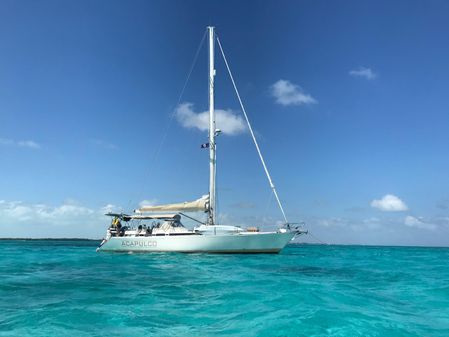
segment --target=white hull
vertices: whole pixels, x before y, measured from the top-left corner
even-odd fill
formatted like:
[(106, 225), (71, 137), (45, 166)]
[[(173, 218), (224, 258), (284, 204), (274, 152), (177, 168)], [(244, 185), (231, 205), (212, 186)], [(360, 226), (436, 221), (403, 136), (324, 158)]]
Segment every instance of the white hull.
[(128, 236), (120, 237), (117, 236), (111, 237), (98, 248), (98, 251), (127, 252), (173, 252), (194, 253), (198, 252), (205, 253), (277, 253), (281, 251), (296, 234), (295, 232), (287, 232), (283, 233), (277, 232), (247, 233), (221, 235), (200, 235), (196, 234), (186, 235), (176, 235), (132, 237)]

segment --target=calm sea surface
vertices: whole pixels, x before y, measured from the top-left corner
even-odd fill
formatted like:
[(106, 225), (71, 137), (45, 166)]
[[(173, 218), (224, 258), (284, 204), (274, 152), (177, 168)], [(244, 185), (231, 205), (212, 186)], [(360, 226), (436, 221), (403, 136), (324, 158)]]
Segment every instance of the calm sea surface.
[(417, 248), (338, 246), (289, 246), (279, 255), (127, 254), (95, 253), (97, 242), (87, 241), (0, 241), (0, 336), (346, 336), (442, 336), (449, 337), (449, 248)]

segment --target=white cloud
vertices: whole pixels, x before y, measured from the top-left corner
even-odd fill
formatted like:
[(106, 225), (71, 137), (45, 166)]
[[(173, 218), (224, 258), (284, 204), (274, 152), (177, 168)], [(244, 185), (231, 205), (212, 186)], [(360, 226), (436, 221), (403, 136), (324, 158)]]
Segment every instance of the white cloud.
[(359, 67), (359, 68), (349, 71), (349, 75), (356, 77), (359, 77), (364, 78), (368, 80), (374, 80), (377, 76), (377, 75), (372, 69), (364, 67)]
[(386, 194), (382, 199), (374, 200), (371, 203), (371, 207), (379, 209), (379, 210), (389, 212), (404, 211), (409, 210), (407, 206), (401, 199), (396, 196), (391, 194)]
[(362, 222), (364, 226), (362, 227), (364, 228), (373, 229), (377, 229), (381, 227), (382, 225), (381, 221), (379, 218), (375, 217), (369, 217), (371, 218), (364, 219)]
[(117, 150), (118, 148), (118, 146), (114, 144), (103, 140), (97, 139), (93, 139), (92, 138), (91, 143), (100, 148), (106, 149), (109, 150)]
[(1, 237), (20, 237), (24, 238), (33, 237), (82, 237), (99, 238), (103, 236), (109, 221), (103, 214), (111, 211), (119, 212), (122, 208), (109, 204), (97, 209), (86, 207), (69, 200), (58, 206), (54, 206), (38, 203), (27, 203), (20, 201), (10, 201), (0, 200), (0, 219)]
[(110, 213), (112, 212), (114, 213), (118, 213), (123, 212), (123, 210), (122, 208), (112, 204), (108, 204), (99, 209), (102, 214)]
[(54, 221), (60, 224), (64, 224), (72, 221), (77, 222), (80, 216), (93, 215), (95, 211), (86, 207), (69, 203), (65, 203), (59, 206), (54, 207), (43, 204), (29, 204), (19, 201), (7, 202), (3, 200), (0, 203), (0, 215), (3, 222), (26, 222), (31, 220), (34, 222), (38, 223), (43, 221), (48, 222)]
[(270, 86), (272, 96), (276, 99), (276, 103), (286, 106), (293, 105), (312, 104), (317, 102), (311, 95), (307, 94), (303, 91), (301, 87), (287, 80), (283, 80), (281, 79), (276, 82)]
[(139, 204), (140, 207), (149, 206), (153, 206), (157, 204), (157, 199), (152, 199), (148, 200), (142, 200)]
[(33, 149), (39, 149), (41, 148), (40, 144), (36, 143), (35, 141), (29, 140), (21, 140), (17, 141), (10, 139), (0, 138), (0, 145), (8, 146), (23, 147)]
[[(175, 115), (178, 121), (183, 127), (190, 128), (196, 128), (202, 131), (207, 131), (209, 127), (209, 111), (205, 111), (197, 113), (193, 111), (193, 104), (188, 102), (179, 104), (175, 111)], [(230, 109), (227, 110), (215, 109), (216, 119), (216, 127), (221, 130), (224, 134), (231, 135), (236, 135), (246, 131), (246, 126), (242, 117), (237, 115)]]
[(404, 219), (404, 223), (406, 226), (413, 227), (421, 229), (425, 229), (432, 230), (436, 229), (436, 225), (430, 223), (424, 222), (422, 218), (418, 218), (411, 216), (406, 216)]
[(315, 225), (323, 227), (345, 227), (349, 225), (348, 219), (346, 219), (338, 217), (328, 217), (330, 218), (326, 218), (314, 219), (314, 225)]

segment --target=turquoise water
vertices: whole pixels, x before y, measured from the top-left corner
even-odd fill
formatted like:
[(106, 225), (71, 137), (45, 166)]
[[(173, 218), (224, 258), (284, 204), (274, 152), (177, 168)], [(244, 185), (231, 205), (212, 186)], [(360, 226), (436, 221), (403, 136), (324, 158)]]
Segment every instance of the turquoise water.
[(125, 254), (95, 253), (97, 242), (90, 241), (0, 241), (0, 336), (385, 336), (449, 336), (449, 248), (417, 248), (338, 246), (289, 246), (279, 255)]

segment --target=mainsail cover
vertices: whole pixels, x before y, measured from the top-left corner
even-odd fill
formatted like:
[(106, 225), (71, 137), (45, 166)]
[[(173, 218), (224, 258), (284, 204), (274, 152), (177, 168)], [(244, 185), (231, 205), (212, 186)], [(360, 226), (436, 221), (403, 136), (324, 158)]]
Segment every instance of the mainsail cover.
[(204, 212), (208, 210), (209, 201), (209, 197), (210, 196), (206, 195), (194, 201), (162, 205), (148, 206), (144, 206), (140, 208), (135, 210), (136, 213), (153, 212), (191, 212), (204, 211)]

